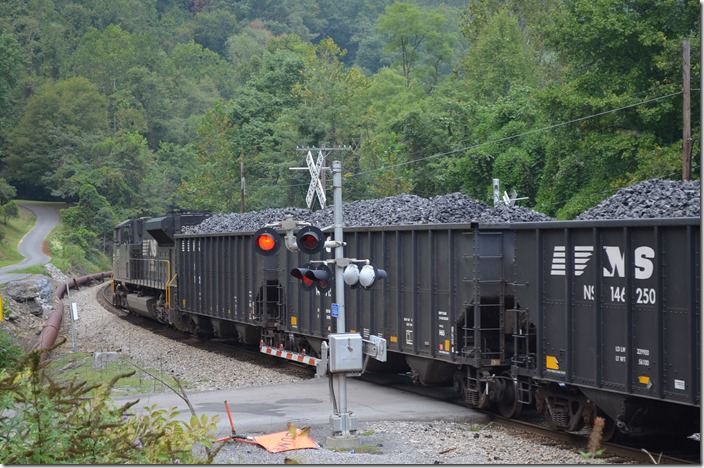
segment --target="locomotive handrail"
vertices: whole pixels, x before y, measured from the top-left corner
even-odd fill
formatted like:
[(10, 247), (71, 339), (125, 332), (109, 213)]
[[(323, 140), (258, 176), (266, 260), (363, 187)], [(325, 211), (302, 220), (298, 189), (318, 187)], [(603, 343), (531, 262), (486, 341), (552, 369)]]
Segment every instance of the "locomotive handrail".
[(167, 309), (171, 310), (171, 291), (170, 289), (171, 285), (178, 275), (174, 273), (174, 276), (167, 282), (166, 287), (166, 305)]

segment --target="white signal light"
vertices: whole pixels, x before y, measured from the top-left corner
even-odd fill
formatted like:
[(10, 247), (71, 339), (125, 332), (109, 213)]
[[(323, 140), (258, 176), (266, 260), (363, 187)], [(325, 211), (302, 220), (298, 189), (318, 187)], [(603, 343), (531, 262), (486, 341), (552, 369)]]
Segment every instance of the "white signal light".
[(377, 280), (383, 279), (387, 277), (385, 270), (379, 269), (372, 265), (364, 265), (361, 270), (359, 274), (359, 283), (363, 288), (367, 289), (374, 285)]
[(359, 286), (359, 274), (360, 276), (358, 265), (351, 263), (345, 269), (343, 273), (343, 278), (345, 283), (350, 287), (355, 288)]

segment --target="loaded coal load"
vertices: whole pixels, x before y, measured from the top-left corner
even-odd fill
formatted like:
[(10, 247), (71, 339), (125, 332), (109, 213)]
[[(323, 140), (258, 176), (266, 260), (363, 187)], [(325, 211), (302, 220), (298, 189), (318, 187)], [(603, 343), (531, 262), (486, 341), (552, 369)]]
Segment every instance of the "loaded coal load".
[[(443, 224), (460, 224), (473, 222), (486, 223), (525, 222), (550, 221), (554, 219), (524, 207), (516, 206), (510, 207), (502, 204), (493, 207), (460, 193), (454, 193), (427, 198), (407, 194), (379, 199), (353, 201), (343, 204), (343, 217), (345, 227)], [(244, 213), (216, 214), (188, 231), (192, 234), (200, 234), (226, 232), (240, 232), (255, 231), (266, 224), (282, 220), (289, 214), (297, 221), (305, 221), (322, 228), (334, 224), (332, 206), (315, 212), (300, 208), (277, 208)]]
[(613, 195), (594, 207), (577, 216), (576, 220), (627, 219), (670, 218), (700, 217), (700, 181), (679, 181), (659, 179), (651, 179), (619, 190)]

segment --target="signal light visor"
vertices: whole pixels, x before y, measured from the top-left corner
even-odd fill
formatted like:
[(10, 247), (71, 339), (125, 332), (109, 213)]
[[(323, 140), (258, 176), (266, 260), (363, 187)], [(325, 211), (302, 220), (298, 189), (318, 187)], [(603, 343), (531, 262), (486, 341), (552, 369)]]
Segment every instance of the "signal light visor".
[(308, 263), (302, 266), (291, 270), (290, 274), (301, 281), (301, 284), (304, 290), (312, 290), (315, 286), (315, 278), (308, 275), (311, 270), (311, 267)]

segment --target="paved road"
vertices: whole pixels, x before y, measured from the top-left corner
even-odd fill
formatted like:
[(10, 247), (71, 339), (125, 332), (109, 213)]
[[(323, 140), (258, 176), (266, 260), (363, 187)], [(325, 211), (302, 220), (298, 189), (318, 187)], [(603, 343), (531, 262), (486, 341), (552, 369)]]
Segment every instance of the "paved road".
[[(285, 430), (289, 421), (299, 427), (330, 424), (330, 417), (333, 412), (327, 378), (318, 378), (290, 384), (222, 390), (187, 394), (198, 415), (219, 416), (217, 437), (231, 436), (231, 429), (224, 403), (227, 399), (237, 432), (241, 434), (256, 432), (277, 432)], [(355, 414), (359, 422), (394, 420), (423, 421), (444, 420), (486, 424), (488, 417), (469, 408), (446, 401), (412, 393), (401, 388), (390, 388), (352, 378), (347, 380), (348, 398), (348, 410)], [(114, 401), (119, 404), (139, 399), (139, 403), (131, 411), (138, 412), (148, 406), (157, 404), (162, 409), (177, 407), (180, 413), (179, 419), (187, 421), (191, 416), (186, 403), (172, 392), (159, 394), (113, 397)]]
[(19, 206), (27, 209), (33, 213), (36, 217), (36, 223), (34, 227), (21, 241), (18, 249), (20, 254), (24, 256), (24, 260), (16, 264), (0, 268), (0, 285), (10, 281), (25, 278), (30, 274), (19, 274), (11, 272), (37, 265), (42, 265), (50, 261), (50, 257), (44, 254), (42, 250), (42, 245), (44, 240), (53, 228), (57, 226), (60, 220), (60, 215), (59, 210), (65, 206), (58, 204), (48, 204), (44, 205), (26, 204), (20, 204)]

